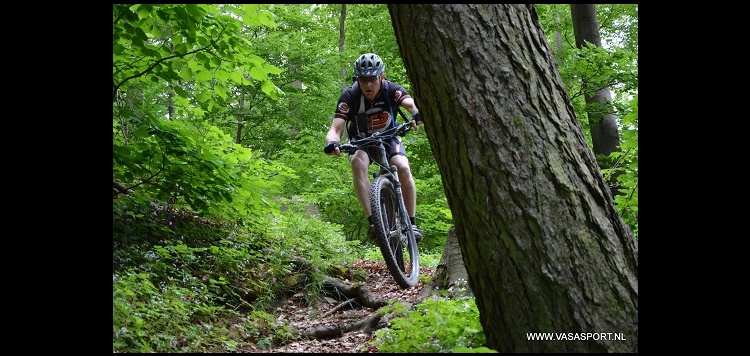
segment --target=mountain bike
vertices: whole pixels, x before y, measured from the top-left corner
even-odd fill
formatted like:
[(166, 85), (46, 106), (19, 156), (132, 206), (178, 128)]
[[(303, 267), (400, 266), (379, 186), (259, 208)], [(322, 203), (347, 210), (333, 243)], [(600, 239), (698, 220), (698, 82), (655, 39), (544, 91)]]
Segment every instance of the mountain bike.
[(410, 220), (404, 203), (396, 165), (390, 166), (386, 155), (385, 145), (388, 140), (396, 136), (403, 136), (412, 129), (413, 120), (361, 139), (355, 139), (339, 146), (341, 152), (353, 154), (359, 149), (369, 147), (377, 147), (377, 157), (371, 157), (373, 162), (380, 167), (373, 175), (370, 199), (372, 215), (375, 216), (376, 242), (379, 247), (389, 271), (399, 286), (403, 289), (411, 287), (417, 283), (420, 269), (419, 264), (418, 248)]

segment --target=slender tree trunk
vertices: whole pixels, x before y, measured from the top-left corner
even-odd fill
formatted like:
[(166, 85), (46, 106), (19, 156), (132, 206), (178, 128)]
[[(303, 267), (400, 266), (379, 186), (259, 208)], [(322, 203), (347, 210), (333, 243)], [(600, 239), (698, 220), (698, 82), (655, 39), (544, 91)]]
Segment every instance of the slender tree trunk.
[[(424, 127), (441, 173), (472, 291), (475, 295), (488, 347), (503, 352), (638, 352), (638, 267), (637, 242), (617, 211), (565, 91), (550, 48), (542, 30), (533, 5), (493, 4), (390, 4), (389, 9), (402, 58), (413, 88), (412, 93), (426, 121)], [(545, 332), (570, 340), (533, 341), (528, 335)], [(617, 336), (626, 340), (606, 340)]]
[[(587, 105), (587, 113), (589, 118), (591, 135), (594, 153), (603, 157), (599, 161), (601, 168), (611, 168), (612, 165), (607, 157), (612, 153), (619, 150), (620, 141), (617, 124), (617, 118), (612, 112), (612, 103), (610, 87), (592, 88), (587, 86), (587, 80), (582, 83)], [(570, 4), (574, 34), (577, 48), (581, 48), (587, 45), (602, 46), (595, 4)], [(613, 175), (609, 181), (613, 197), (618, 193), (616, 175)]]
[[(558, 67), (561, 67), (563, 64), (562, 60), (563, 56), (563, 46), (562, 35), (559, 30), (555, 30), (555, 49), (559, 55), (555, 57), (557, 57), (557, 61)], [(559, 14), (556, 10), (555, 12), (555, 16), (554, 21), (557, 26), (560, 22), (560, 18)]]
[[(245, 124), (245, 114), (236, 114), (237, 126), (235, 132), (234, 143), (241, 144), (242, 140), (242, 134)], [(246, 97), (246, 93), (241, 93), (239, 99), (238, 106), (241, 110), (245, 108)]]
[[(346, 9), (346, 4), (342, 4), (341, 9), (339, 26), (340, 24), (339, 33), (339, 55), (343, 58), (345, 42), (345, 31)], [(349, 86), (349, 79), (347, 75), (347, 66), (343, 63), (341, 67), (342, 84), (341, 88), (342, 92)]]
[(439, 290), (447, 290), (451, 296), (473, 296), (472, 292), (468, 287), (468, 273), (465, 267), (462, 256), (460, 247), (454, 225), (449, 230), (441, 259), (437, 266), (435, 275), (428, 291)]

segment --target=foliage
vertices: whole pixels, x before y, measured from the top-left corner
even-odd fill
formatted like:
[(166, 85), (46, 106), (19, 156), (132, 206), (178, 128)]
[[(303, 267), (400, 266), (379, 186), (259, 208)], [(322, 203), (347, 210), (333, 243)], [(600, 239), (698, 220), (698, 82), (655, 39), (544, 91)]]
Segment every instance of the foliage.
[[(380, 262), (384, 263), (384, 259), (382, 253), (374, 242), (370, 244), (363, 244), (361, 251), (364, 259), (371, 261)], [(421, 258), (421, 252), (420, 255)]]
[[(281, 70), (251, 53), (247, 35), (240, 35), (248, 28), (275, 27), (271, 13), (259, 9), (257, 5), (161, 4), (138, 4), (134, 5), (114, 4), (113, 9), (113, 75), (115, 93), (130, 81), (139, 79), (156, 83), (162, 81), (173, 84), (175, 93), (184, 98), (192, 97), (205, 110), (224, 106), (223, 100), (229, 92), (223, 82), (239, 85), (258, 85), (267, 96), (278, 97), (279, 91), (269, 78), (269, 74), (278, 74)], [(214, 81), (216, 96), (200, 90), (189, 96), (190, 87), (179, 86), (180, 82), (190, 80), (202, 82)]]
[(479, 352), (496, 352), (485, 348), (485, 336), (479, 318), (479, 312), (473, 298), (464, 298), (450, 299), (435, 297), (429, 298), (415, 306), (413, 310), (407, 312), (400, 304), (383, 307), (378, 311), (394, 313), (401, 316), (390, 319), (391, 325), (387, 328), (380, 329), (374, 332), (375, 338), (372, 343), (378, 348), (378, 352), (388, 353), (393, 352), (414, 353), (466, 352), (474, 349)]
[(165, 285), (155, 285), (152, 280), (153, 274), (144, 272), (131, 272), (121, 276), (113, 276), (113, 352), (186, 352), (215, 347), (227, 338), (221, 335), (226, 330), (213, 322), (218, 314), (232, 315), (232, 311), (214, 304), (210, 293), (204, 284), (194, 278), (189, 278), (181, 280), (171, 279)]
[[(350, 265), (354, 257), (350, 244), (344, 240), (338, 227), (314, 218), (308, 219), (297, 212), (289, 211), (278, 215), (265, 231), (250, 232), (241, 227), (203, 219), (182, 211), (150, 206), (134, 200), (122, 199), (113, 204), (113, 352), (185, 352), (235, 347), (226, 334), (239, 325), (223, 326), (242, 315), (241, 311), (259, 311), (250, 318), (263, 317), (262, 311), (271, 307), (272, 302), (288, 294), (302, 291), (314, 296), (325, 272), (337, 265)], [(291, 332), (285, 325), (267, 324), (268, 330), (255, 332), (258, 339), (278, 340), (284, 334), (291, 338)]]
[(615, 46), (634, 53), (638, 53), (638, 4), (596, 4), (597, 14), (597, 18), (602, 36), (608, 45)]
[[(419, 256), (420, 266), (432, 268), (437, 268), (439, 263), (442, 258), (442, 253), (443, 253), (442, 249), (436, 250), (432, 250), (432, 251), (422, 247), (421, 243), (419, 249)], [(424, 243), (424, 240), (421, 242)]]
[(244, 324), (246, 332), (244, 334), (254, 341), (257, 346), (263, 350), (267, 350), (274, 344), (284, 343), (299, 336), (297, 331), (286, 324), (284, 320), (281, 320), (272, 314), (262, 310), (254, 310), (246, 320)]
[(628, 226), (630, 226), (637, 239), (638, 233), (638, 119), (638, 97), (637, 93), (631, 102), (630, 112), (625, 115), (622, 120), (622, 131), (623, 139), (620, 151), (616, 151), (611, 154), (611, 158), (615, 163), (614, 167), (610, 169), (604, 169), (602, 172), (605, 178), (616, 172), (622, 173), (616, 177), (621, 187), (620, 194), (614, 197), (618, 211)]
[(219, 216), (227, 219), (256, 218), (264, 215), (273, 206), (264, 196), (278, 187), (279, 176), (294, 176), (291, 172), (280, 163), (263, 160), (249, 150), (233, 143), (225, 134), (211, 127), (204, 133), (197, 132), (184, 122), (159, 120), (153, 117), (141, 119), (132, 118), (127, 125), (136, 129), (126, 143), (121, 135), (113, 138), (113, 173), (116, 179), (131, 186), (131, 192), (147, 195), (150, 199), (169, 203), (178, 208), (191, 209), (203, 215)]
[[(566, 85), (567, 91), (572, 101), (576, 102), (584, 99), (585, 95), (591, 95), (595, 91), (607, 87), (613, 88), (622, 93), (630, 93), (637, 90), (638, 85), (637, 54), (617, 48), (610, 48), (588, 45), (572, 52), (573, 59), (560, 68), (560, 72)], [(579, 114), (584, 114), (589, 111), (584, 100), (584, 106), (585, 110)]]
[[(322, 221), (316, 218), (305, 217), (302, 213), (291, 209), (283, 212), (269, 221), (266, 238), (269, 247), (266, 252), (266, 258), (274, 265), (280, 265), (292, 267), (292, 262), (300, 258), (304, 259), (309, 265), (315, 268), (308, 272), (313, 276), (313, 280), (302, 284), (314, 286), (318, 284), (324, 275), (332, 275), (331, 270), (337, 266), (349, 266), (356, 260), (356, 255), (353, 251), (357, 248), (357, 244), (344, 239), (341, 233), (340, 226)], [(291, 273), (293, 271), (284, 269), (282, 275)], [(290, 206), (298, 207), (302, 205), (295, 204)], [(296, 280), (296, 284), (303, 283)]]
[(316, 135), (311, 132), (303, 130), (281, 150), (271, 156), (275, 159), (289, 162), (300, 178), (295, 180), (287, 179), (284, 184), (283, 196), (294, 197), (295, 205), (314, 206), (322, 220), (341, 225), (343, 233), (347, 240), (354, 241), (366, 241), (367, 221), (353, 192), (352, 175), (346, 157), (334, 157), (325, 155), (322, 151), (322, 145), (316, 143), (321, 142), (323, 135)]
[(122, 199), (113, 204), (113, 352), (191, 352), (197, 350), (223, 350), (224, 342), (231, 342), (225, 335), (227, 330), (219, 320), (231, 318), (238, 314), (233, 305), (242, 301), (229, 287), (233, 284), (239, 284), (243, 277), (221, 270), (227, 267), (232, 271), (246, 267), (242, 262), (247, 260), (242, 251), (253, 251), (252, 242), (246, 239), (244, 249), (237, 245), (222, 249), (211, 246), (211, 241), (226, 236), (227, 230), (223, 224), (198, 219), (191, 214), (184, 214), (158, 207), (152, 208), (136, 200)]
[(266, 213), (267, 194), (274, 184), (272, 176), (289, 173), (282, 164), (265, 162), (250, 151), (232, 144), (232, 139), (205, 120), (222, 115), (231, 100), (228, 95), (236, 86), (257, 87), (267, 96), (278, 100), (280, 93), (269, 77), (282, 71), (249, 51), (245, 27), (258, 28), (275, 26), (269, 13), (258, 9), (257, 5), (210, 5), (192, 4), (132, 5), (114, 4), (113, 12), (113, 180), (122, 187), (116, 194), (135, 193), (205, 215), (211, 214), (239, 220), (256, 218)]
[[(217, 347), (232, 351), (238, 343), (215, 336), (216, 344), (200, 341), (183, 316), (185, 308), (159, 309), (163, 319), (129, 323), (127, 316), (153, 313), (153, 298), (136, 300), (120, 297), (121, 289), (172, 291), (161, 298), (180, 295), (186, 300), (198, 300), (219, 313), (236, 318), (234, 310), (258, 310), (293, 288), (316, 288), (315, 280), (293, 280), (303, 267), (323, 272), (356, 256), (342, 238), (340, 227), (315, 219), (307, 219), (299, 209), (338, 197), (343, 200), (329, 206), (349, 206), (348, 215), (361, 217), (350, 183), (332, 188), (321, 178), (330, 175), (349, 176), (344, 160), (334, 161), (320, 152), (321, 131), (330, 123), (325, 112), (332, 112), (342, 81), (329, 79), (338, 75), (341, 62), (348, 68), (358, 53), (340, 57), (335, 50), (338, 35), (329, 29), (338, 24), (338, 5), (197, 5), (191, 4), (113, 5), (113, 178), (116, 189), (113, 202), (113, 280), (122, 281), (112, 285), (122, 324), (115, 323), (114, 348), (118, 351), (174, 351)], [(363, 36), (363, 45), (377, 37), (389, 43), (376, 51), (397, 54), (394, 37)], [(362, 5), (361, 13), (387, 20), (384, 5)], [(162, 333), (182, 342), (170, 345), (156, 342), (151, 336)], [(323, 207), (322, 211), (335, 216), (329, 221), (355, 221), (335, 212), (344, 210)], [(136, 323), (145, 329), (128, 342), (129, 333)], [(388, 69), (403, 67), (395, 54)], [(187, 222), (200, 216), (209, 219), (198, 225)], [(277, 214), (279, 206), (291, 207), (287, 213)], [(171, 319), (176, 321), (168, 331), (165, 321)], [(123, 281), (140, 282), (138, 288)], [(281, 83), (278, 87), (271, 80), (272, 75)], [(310, 265), (300, 264), (298, 258), (304, 258)], [(351, 5), (352, 15), (361, 12)], [(265, 338), (258, 334), (259, 347)], [(319, 182), (317, 187), (307, 184), (311, 181)], [(236, 233), (248, 229), (253, 233)]]
[(382, 58), (386, 66), (384, 73), (388, 80), (401, 84), (408, 91), (410, 87), (410, 83), (400, 55), (389, 13), (386, 4), (348, 4), (346, 21), (347, 31), (346, 46), (343, 55), (344, 60), (342, 64), (350, 74), (353, 69), (353, 64), (357, 57), (365, 53), (374, 52)]
[[(226, 132), (235, 136), (235, 142), (265, 153), (266, 158), (296, 142), (299, 132), (323, 130), (330, 122), (328, 113), (332, 114), (335, 102), (340, 92), (340, 76), (339, 57), (336, 51), (338, 32), (329, 30), (338, 24), (338, 12), (327, 11), (332, 7), (340, 7), (340, 5), (271, 4), (258, 6), (262, 9), (273, 12), (273, 17), (277, 26), (252, 34), (252, 49), (256, 55), (283, 69), (276, 79), (285, 94), (276, 101), (249, 88), (239, 88), (235, 104), (231, 106), (226, 118), (217, 124)], [(318, 142), (323, 142), (323, 137), (317, 137)]]

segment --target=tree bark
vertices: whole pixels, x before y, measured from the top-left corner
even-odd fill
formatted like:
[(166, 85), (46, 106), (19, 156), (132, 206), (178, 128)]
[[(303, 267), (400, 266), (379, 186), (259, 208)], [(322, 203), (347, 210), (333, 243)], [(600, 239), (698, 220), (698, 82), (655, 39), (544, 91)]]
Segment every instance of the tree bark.
[[(493, 4), (390, 4), (389, 9), (402, 58), (413, 88), (412, 93), (425, 119), (425, 129), (443, 181), (472, 291), (475, 295), (488, 347), (503, 352), (638, 352), (638, 268), (637, 241), (614, 207), (614, 203), (573, 111), (533, 5)], [(587, 340), (532, 341), (527, 334), (545, 332)], [(584, 333), (613, 333), (627, 340), (611, 341)]]

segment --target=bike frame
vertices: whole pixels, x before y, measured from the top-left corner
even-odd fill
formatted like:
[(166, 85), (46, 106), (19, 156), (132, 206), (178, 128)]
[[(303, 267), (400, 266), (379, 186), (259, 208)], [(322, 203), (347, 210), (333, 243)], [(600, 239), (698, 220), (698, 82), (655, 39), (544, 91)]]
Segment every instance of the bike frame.
[(402, 188), (399, 180), (397, 166), (389, 164), (385, 148), (385, 141), (396, 136), (403, 136), (411, 129), (411, 121), (375, 134), (369, 137), (351, 141), (341, 146), (341, 151), (353, 154), (359, 149), (377, 146), (378, 157), (372, 159), (380, 168), (374, 173), (371, 185), (371, 202), (372, 213), (376, 218), (377, 235), (376, 240), (390, 272), (399, 286), (404, 289), (414, 286), (418, 282), (419, 270), (419, 259), (417, 245), (402, 195)]

